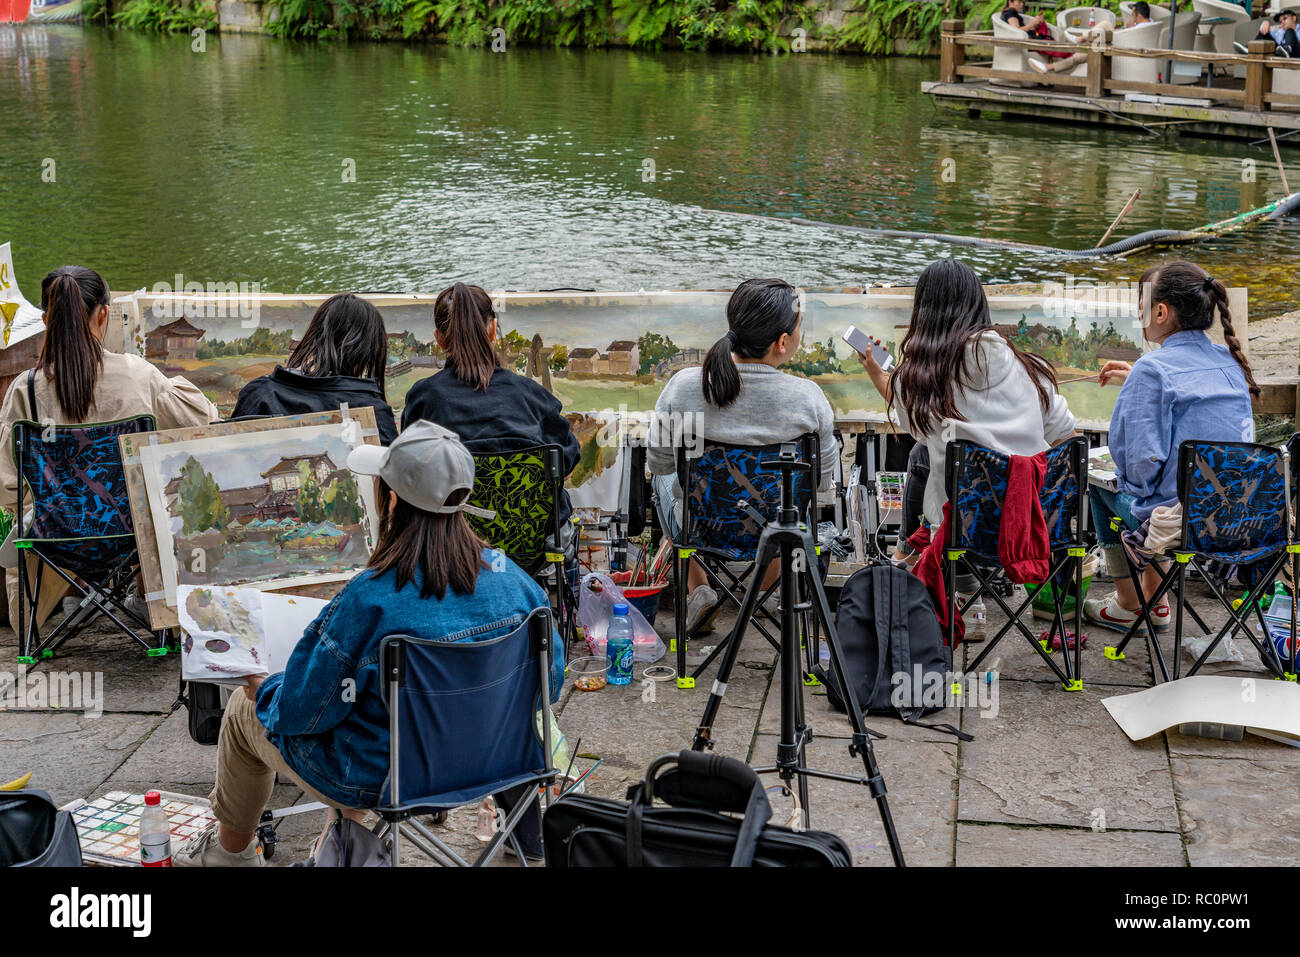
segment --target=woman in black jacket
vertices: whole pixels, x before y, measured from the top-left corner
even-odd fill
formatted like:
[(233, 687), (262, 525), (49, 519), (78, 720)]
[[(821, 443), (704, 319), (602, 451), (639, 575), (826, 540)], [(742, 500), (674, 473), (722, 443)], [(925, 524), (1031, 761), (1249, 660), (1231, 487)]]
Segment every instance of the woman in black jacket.
[(382, 444), (387, 446), (397, 435), (394, 415), (385, 397), (384, 378), (388, 355), (387, 335), (381, 314), (371, 303), (353, 294), (339, 294), (326, 299), (316, 311), (303, 337), (288, 357), (287, 366), (277, 366), (272, 374), (249, 381), (240, 392), (231, 417), (263, 415), (284, 415), (335, 410), (345, 403), (351, 408), (372, 406)]
[[(543, 444), (554, 444), (562, 449), (565, 476), (571, 473), (580, 459), (580, 446), (556, 398), (535, 382), (499, 366), (493, 344), (499, 332), (490, 296), (481, 287), (457, 283), (439, 293), (434, 306), (435, 339), (447, 355), (446, 368), (412, 385), (402, 415), (402, 427), (425, 418), (456, 433), (470, 451), (477, 454), (511, 451)], [(569, 531), (571, 507), (566, 493), (561, 493), (560, 526)]]

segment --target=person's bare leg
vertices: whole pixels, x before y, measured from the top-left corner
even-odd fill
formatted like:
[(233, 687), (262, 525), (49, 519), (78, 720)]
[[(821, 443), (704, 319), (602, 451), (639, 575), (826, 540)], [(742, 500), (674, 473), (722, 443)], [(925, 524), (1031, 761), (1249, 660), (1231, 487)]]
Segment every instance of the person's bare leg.
[(1159, 586), (1161, 581), (1161, 571), (1154, 562), (1144, 570), (1142, 579), (1144, 595), (1147, 599), (1151, 598)]
[(226, 825), (219, 823), (217, 830), (217, 837), (220, 844), (223, 849), (233, 854), (238, 854), (246, 849), (255, 836), (255, 832), (246, 833), (234, 831)]
[(1129, 611), (1138, 611), (1140, 605), (1133, 579), (1128, 577), (1114, 579), (1116, 596), (1121, 607)]
[(708, 578), (703, 568), (699, 562), (692, 558), (688, 564), (688, 578), (687, 582), (688, 594), (692, 592), (697, 588), (708, 583)]

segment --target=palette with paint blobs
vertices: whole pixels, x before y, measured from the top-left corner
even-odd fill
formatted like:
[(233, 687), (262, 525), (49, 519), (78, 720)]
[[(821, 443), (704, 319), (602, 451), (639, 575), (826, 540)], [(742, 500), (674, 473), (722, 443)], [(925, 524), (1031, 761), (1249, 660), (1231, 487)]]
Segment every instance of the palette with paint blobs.
[[(144, 802), (144, 794), (115, 791), (90, 801), (75, 801), (62, 808), (72, 813), (85, 862), (113, 866), (131, 866), (139, 864), (138, 825)], [(215, 820), (207, 799), (160, 791), (163, 809), (170, 823), (173, 849)]]

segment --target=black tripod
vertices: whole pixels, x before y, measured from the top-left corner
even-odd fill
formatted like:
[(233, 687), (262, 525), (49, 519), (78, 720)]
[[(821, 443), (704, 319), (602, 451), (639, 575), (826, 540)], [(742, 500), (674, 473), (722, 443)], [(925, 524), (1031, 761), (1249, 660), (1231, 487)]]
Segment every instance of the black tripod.
[[(810, 464), (799, 460), (794, 444), (783, 445), (772, 467), (760, 462), (759, 470), (781, 472), (781, 498), (777, 521), (766, 524), (758, 541), (754, 572), (724, 653), (692, 746), (697, 752), (712, 747), (712, 729), (745, 632), (762, 594), (761, 575), (771, 559), (780, 557), (780, 600), (781, 644), (779, 658), (781, 719), (776, 765), (754, 769), (759, 773), (778, 773), (788, 790), (796, 775), (800, 807), (808, 826), (808, 776), (866, 785), (876, 801), (895, 865), (904, 866), (902, 851), (888, 805), (884, 781), (852, 686), (841, 677), (841, 691), (853, 730), (849, 754), (862, 757), (867, 776), (863, 778), (806, 768), (806, 747), (813, 730), (805, 722), (799, 624), (801, 616), (811, 610), (824, 627), (835, 674), (843, 677), (847, 672), (821, 580), (816, 571), (816, 543), (808, 526), (799, 522), (799, 512), (794, 503), (793, 478), (795, 471), (810, 471)], [(797, 601), (797, 587), (801, 581), (812, 603)]]

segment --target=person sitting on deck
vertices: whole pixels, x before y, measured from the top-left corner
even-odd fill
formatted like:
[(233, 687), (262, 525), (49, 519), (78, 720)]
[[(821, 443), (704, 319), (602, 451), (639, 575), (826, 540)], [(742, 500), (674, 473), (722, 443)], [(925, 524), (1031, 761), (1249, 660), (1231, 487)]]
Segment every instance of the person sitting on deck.
[(1007, 5), (1000, 13), (1001, 18), (1007, 25), (1027, 33), (1036, 30), (1044, 24), (1044, 18), (1040, 15), (1030, 16), (1024, 13), (1025, 0), (1007, 0)]
[(1150, 7), (1146, 0), (1138, 0), (1132, 6), (1132, 16), (1124, 22), (1126, 28), (1135, 26), (1151, 22)]
[(1294, 58), (1300, 58), (1300, 39), (1297, 35), (1297, 14), (1289, 9), (1279, 11), (1274, 17), (1271, 28), (1268, 20), (1260, 24), (1260, 38), (1272, 38), (1278, 47), (1277, 55), (1284, 55)]
[(231, 417), (275, 416), (338, 410), (343, 403), (352, 408), (372, 406), (382, 445), (389, 445), (397, 435), (394, 414), (386, 399), (384, 383), (388, 354), (388, 340), (382, 316), (371, 303), (353, 294), (339, 294), (326, 299), (314, 314), (300, 342), (292, 349), (285, 366), (277, 365), (271, 374), (254, 379), (241, 388)]

